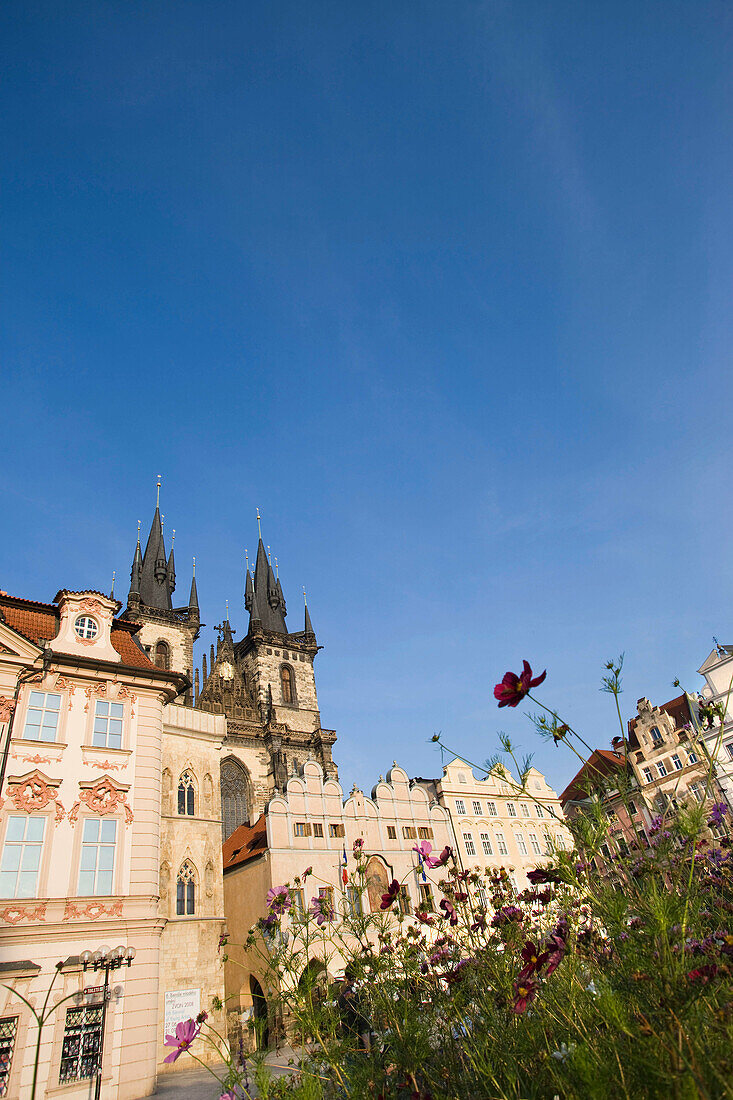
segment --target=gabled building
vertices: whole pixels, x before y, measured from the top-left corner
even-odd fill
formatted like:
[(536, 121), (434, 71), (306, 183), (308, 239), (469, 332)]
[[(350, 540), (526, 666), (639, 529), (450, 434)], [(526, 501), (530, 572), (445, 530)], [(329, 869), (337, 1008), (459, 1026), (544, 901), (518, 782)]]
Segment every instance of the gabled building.
[(721, 708), (723, 715), (722, 729), (719, 718), (708, 719), (699, 715), (699, 723), (704, 725), (703, 737), (714, 768), (719, 785), (729, 806), (733, 807), (733, 690), (733, 647), (717, 644), (697, 672), (705, 678), (705, 685), (700, 694), (704, 706), (714, 705)]
[(455, 849), (464, 868), (483, 867), (507, 869), (514, 886), (520, 891), (527, 887), (526, 871), (544, 863), (555, 847), (573, 848), (572, 836), (563, 821), (563, 811), (557, 795), (537, 769), (531, 767), (524, 790), (507, 772), (498, 769), (478, 780), (469, 764), (457, 757), (443, 768), (441, 777), (434, 780), (418, 778), (413, 782), (423, 787), (447, 812), (453, 833)]

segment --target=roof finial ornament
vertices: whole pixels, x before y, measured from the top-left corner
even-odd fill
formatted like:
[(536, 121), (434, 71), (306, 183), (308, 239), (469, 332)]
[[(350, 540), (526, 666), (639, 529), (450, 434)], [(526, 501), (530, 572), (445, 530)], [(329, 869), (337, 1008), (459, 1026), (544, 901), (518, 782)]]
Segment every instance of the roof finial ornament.
[(228, 624), (229, 620), (229, 607), (228, 600), (225, 600), (226, 616), (226, 621)]
[(173, 548), (173, 544), (175, 540), (175, 529), (173, 529), (172, 532), (171, 547), (171, 551)]
[(271, 549), (269, 543), (267, 546), (267, 552), (268, 560), (271, 564), (272, 560), (271, 553)]
[(275, 563), (276, 579), (279, 580), (279, 575), (278, 560), (276, 556), (274, 559)]
[(248, 574), (249, 572), (249, 568), (248, 551), (246, 547), (245, 549), (245, 554), (246, 570)]
[(165, 515), (163, 514), (160, 519), (161, 531), (162, 532), (164, 525)]
[(260, 541), (261, 539), (261, 518), (260, 514), (259, 509), (258, 507), (256, 510), (257, 515), (258, 529), (258, 530)]
[(193, 560), (193, 574), (195, 577), (196, 565), (196, 560), (194, 555)]
[(307, 602), (306, 589), (304, 585), (302, 588), (304, 599), (304, 604), (307, 608)]
[(110, 599), (114, 599), (114, 593), (115, 583), (116, 571), (113, 570), (111, 590), (110, 593)]
[(157, 488), (156, 509), (160, 508), (159, 507), (160, 499), (160, 494), (161, 482), (162, 478), (160, 474), (157, 474)]
[(141, 522), (138, 518), (137, 525), (137, 547), (140, 548), (140, 534)]

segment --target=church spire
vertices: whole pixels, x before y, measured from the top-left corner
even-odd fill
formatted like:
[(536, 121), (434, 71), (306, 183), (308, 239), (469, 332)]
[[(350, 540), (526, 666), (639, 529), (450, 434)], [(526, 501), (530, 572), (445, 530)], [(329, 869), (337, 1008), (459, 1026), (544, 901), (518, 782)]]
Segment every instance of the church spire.
[(161, 610), (172, 610), (168, 563), (165, 550), (161, 517), (159, 505), (160, 491), (160, 477), (158, 477), (156, 508), (142, 561), (140, 577), (139, 593), (141, 602), (147, 606)]
[(307, 635), (312, 635), (315, 639), (315, 634), (313, 629), (308, 607), (305, 587), (303, 590), (305, 611), (304, 620), (304, 633)]
[(138, 519), (137, 526), (137, 542), (131, 572), (131, 578), (129, 595), (134, 596), (139, 598), (142, 569), (143, 564), (142, 559), (140, 543), (140, 522)]
[(194, 556), (193, 561), (193, 572), (188, 606), (189, 612), (189, 617), (198, 619), (200, 615), (196, 579), (196, 560)]
[[(276, 578), (261, 536), (261, 519), (258, 512), (258, 527), (260, 534), (252, 590), (252, 605), (250, 609), (250, 627), (257, 617), (264, 630), (284, 634), (288, 633), (285, 621), (285, 603), (280, 585)], [(248, 583), (245, 593), (245, 601), (249, 590)], [(255, 607), (258, 614), (255, 617)]]

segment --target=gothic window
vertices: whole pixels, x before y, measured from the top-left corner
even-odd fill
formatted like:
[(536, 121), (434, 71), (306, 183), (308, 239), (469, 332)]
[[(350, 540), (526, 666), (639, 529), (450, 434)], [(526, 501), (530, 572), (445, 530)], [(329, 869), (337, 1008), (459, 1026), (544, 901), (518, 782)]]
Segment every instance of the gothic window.
[(156, 644), (155, 651), (155, 665), (159, 668), (166, 670), (170, 670), (170, 651), (166, 642), (161, 640)]
[(193, 777), (189, 771), (184, 771), (180, 777), (178, 788), (178, 815), (194, 816), (195, 812), (195, 789)]
[(177, 889), (176, 912), (178, 916), (189, 916), (195, 913), (195, 871), (190, 861), (185, 860), (179, 871), (177, 881)]
[(225, 841), (241, 825), (250, 821), (251, 785), (248, 772), (235, 758), (230, 757), (222, 762), (220, 773), (221, 785), (222, 837)]
[(281, 665), (280, 673), (282, 696), (282, 701), (284, 705), (295, 705), (295, 693), (294, 674), (292, 668), (288, 665)]

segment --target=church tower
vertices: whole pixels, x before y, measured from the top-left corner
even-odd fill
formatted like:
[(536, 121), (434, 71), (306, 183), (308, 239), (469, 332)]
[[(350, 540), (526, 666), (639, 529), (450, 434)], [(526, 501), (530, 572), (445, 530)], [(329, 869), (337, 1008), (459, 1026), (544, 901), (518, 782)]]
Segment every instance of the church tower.
[[(156, 508), (144, 554), (141, 553), (139, 522), (137, 543), (133, 560), (127, 606), (122, 618), (142, 625), (137, 637), (153, 663), (162, 668), (185, 673), (191, 680), (193, 667), (193, 645), (199, 634), (201, 626), (195, 572), (195, 562), (188, 604), (182, 607), (174, 607), (172, 597), (176, 584), (173, 542), (176, 534), (173, 530), (170, 555), (166, 555), (163, 530), (163, 522), (160, 512), (160, 478), (158, 478)], [(190, 689), (181, 701), (193, 705), (193, 694)]]
[(314, 660), (319, 649), (306, 603), (303, 630), (290, 633), (286, 624), (287, 609), (280, 580), (273, 567), (260, 534), (254, 572), (246, 571), (244, 603), (250, 618), (246, 635), (237, 643), (228, 617), (217, 627), (219, 638), (216, 647), (211, 646), (208, 663), (204, 654), (202, 670), (195, 673), (195, 707), (227, 716), (227, 733), (222, 756), (222, 807), (225, 837), (245, 820), (254, 821), (276, 790), (283, 790), (288, 779), (310, 758), (319, 761), (327, 775), (337, 778), (337, 769), (331, 756), (336, 732), (322, 728), (315, 684)]

